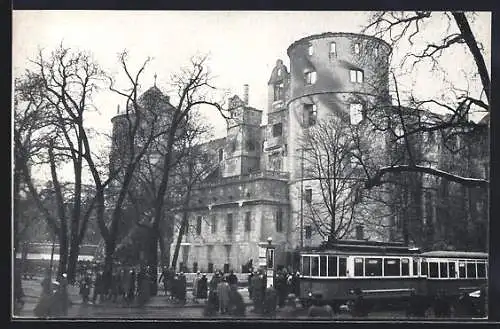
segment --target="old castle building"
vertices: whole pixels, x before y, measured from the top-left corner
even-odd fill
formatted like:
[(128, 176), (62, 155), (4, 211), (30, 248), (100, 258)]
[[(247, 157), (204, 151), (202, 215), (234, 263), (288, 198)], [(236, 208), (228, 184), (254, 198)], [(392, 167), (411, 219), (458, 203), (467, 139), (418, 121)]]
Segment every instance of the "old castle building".
[[(367, 111), (372, 110), (372, 105), (391, 107), (388, 78), (390, 46), (381, 39), (352, 33), (324, 33), (303, 38), (290, 45), (287, 51), (290, 62), (290, 69), (278, 59), (268, 82), (267, 125), (262, 125), (263, 111), (250, 106), (248, 102), (248, 86), (242, 98), (235, 96), (229, 100), (233, 118), (228, 122), (227, 137), (208, 142), (202, 146), (208, 156), (217, 164), (216, 169), (194, 189), (189, 205), (188, 230), (181, 244), (179, 262), (191, 270), (233, 269), (239, 271), (250, 261), (256, 266), (269, 237), (277, 248), (276, 261), (278, 266), (292, 263), (292, 251), (299, 247), (319, 244), (325, 238), (317, 234), (317, 228), (307, 215), (310, 210), (303, 204), (321, 197), (318, 186), (318, 181), (304, 173), (304, 146), (301, 141), (307, 130), (318, 122), (332, 116), (344, 123), (362, 126)], [(370, 205), (352, 221), (346, 231), (345, 238), (380, 240), (400, 239), (400, 228), (394, 231), (397, 219), (387, 201)], [(372, 149), (383, 157), (389, 157), (385, 136), (370, 136)], [(169, 108), (168, 98), (155, 87), (146, 92), (157, 94)], [(118, 118), (113, 118), (114, 135), (118, 134)], [(380, 213), (380, 219), (375, 223), (367, 219)], [(421, 199), (419, 205), (423, 212), (429, 207)]]

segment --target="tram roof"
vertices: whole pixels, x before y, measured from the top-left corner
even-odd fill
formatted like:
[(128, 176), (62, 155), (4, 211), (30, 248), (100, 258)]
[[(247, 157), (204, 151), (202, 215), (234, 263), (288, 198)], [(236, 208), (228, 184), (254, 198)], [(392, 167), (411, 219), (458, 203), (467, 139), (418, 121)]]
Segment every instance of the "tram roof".
[(477, 252), (457, 251), (430, 251), (421, 253), (422, 258), (423, 257), (443, 257), (464, 258), (488, 258), (488, 254), (483, 252)]
[(420, 254), (420, 249), (407, 246), (399, 242), (383, 242), (373, 241), (351, 240), (339, 240), (334, 242), (326, 242), (317, 247), (302, 248), (302, 252), (333, 252), (331, 251), (346, 253), (355, 253), (370, 254), (374, 253), (393, 254)]

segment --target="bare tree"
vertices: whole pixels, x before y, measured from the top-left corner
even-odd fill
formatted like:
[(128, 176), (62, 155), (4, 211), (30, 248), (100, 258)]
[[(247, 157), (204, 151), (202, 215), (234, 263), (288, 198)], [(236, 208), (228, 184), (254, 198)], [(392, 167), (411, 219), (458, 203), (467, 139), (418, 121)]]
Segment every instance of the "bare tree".
[[(401, 141), (406, 146), (407, 162), (381, 166), (377, 172), (369, 177), (366, 186), (370, 188), (384, 183), (383, 177), (389, 174), (397, 174), (413, 172), (434, 176), (470, 187), (488, 187), (488, 179), (484, 175), (476, 176), (463, 175), (430, 165), (428, 161), (418, 161), (411, 152), (409, 141), (411, 136), (421, 136), (426, 133), (438, 133), (445, 143), (456, 135), (466, 135), (478, 130), (484, 130), (484, 124), (478, 124), (468, 119), (471, 112), (481, 111), (489, 115), (489, 107), (491, 82), (484, 58), (485, 54), (482, 45), (477, 41), (469, 23), (474, 20), (474, 13), (417, 11), (415, 12), (379, 12), (374, 14), (363, 32), (387, 39), (393, 47), (407, 47), (408, 51), (404, 55), (399, 67), (409, 69), (401, 74), (410, 74), (420, 67), (424, 67), (435, 72), (445, 79), (444, 56), (450, 52), (461, 48), (468, 54), (475, 72), (464, 77), (467, 87), (466, 89), (446, 80), (442, 81), (443, 90), (448, 90), (440, 96), (424, 98), (411, 94), (406, 103), (403, 103), (395, 72), (393, 76), (394, 88), (393, 93), (396, 97), (396, 104), (372, 105), (379, 110), (367, 114), (376, 129), (390, 133), (393, 142)], [(433, 34), (437, 34), (436, 29), (443, 33), (435, 37), (438, 39), (422, 40), (422, 34), (432, 28), (429, 24), (434, 24)], [(478, 86), (476, 76), (480, 81)], [(380, 107), (386, 108), (381, 112)]]
[[(301, 146), (304, 150), (302, 159), (304, 166), (304, 180), (313, 187), (301, 193), (306, 193), (305, 197), (306, 209), (305, 216), (323, 238), (333, 241), (340, 239), (351, 233), (353, 223), (365, 212), (365, 208), (369, 208), (377, 199), (376, 195), (378, 191), (363, 191), (364, 183), (380, 160), (375, 154), (384, 153), (383, 148), (384, 140), (379, 138), (378, 142), (374, 132), (368, 130), (366, 123), (351, 124), (343, 117), (331, 116), (317, 122), (312, 126), (305, 130), (301, 140)], [(375, 216), (372, 208), (372, 221), (375, 217), (379, 220), (384, 216)], [(313, 190), (318, 192), (312, 196)], [(380, 152), (373, 152), (376, 148)]]
[[(172, 111), (171, 121), (169, 123), (169, 132), (166, 136), (163, 156), (162, 161), (162, 176), (158, 185), (158, 189), (154, 201), (154, 207), (152, 227), (154, 232), (158, 232), (161, 222), (164, 217), (164, 212), (165, 198), (170, 183), (171, 175), (179, 150), (183, 150), (183, 137), (189, 130), (190, 117), (197, 111), (206, 108), (213, 108), (226, 118), (228, 111), (223, 109), (223, 102), (218, 102), (213, 99), (215, 88), (212, 84), (212, 80), (211, 75), (206, 65), (207, 57), (192, 58), (190, 64), (172, 77), (172, 85), (177, 92), (178, 100)], [(151, 249), (151, 257), (148, 263), (153, 267), (157, 267), (157, 248), (159, 235), (155, 233), (151, 240), (155, 244)]]

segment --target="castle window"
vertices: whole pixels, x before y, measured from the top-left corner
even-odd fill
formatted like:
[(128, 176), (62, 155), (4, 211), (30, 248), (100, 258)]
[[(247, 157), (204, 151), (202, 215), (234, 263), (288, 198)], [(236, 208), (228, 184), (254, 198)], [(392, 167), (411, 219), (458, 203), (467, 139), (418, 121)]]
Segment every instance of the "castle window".
[(306, 203), (310, 204), (312, 201), (312, 190), (311, 188), (307, 188), (306, 190), (305, 188), (305, 194), (304, 198), (306, 202)]
[(362, 104), (356, 103), (352, 103), (354, 104), (350, 104), (349, 108), (350, 112), (350, 123), (353, 125), (355, 125), (361, 122), (363, 118), (363, 114), (362, 111), (363, 107)]
[(274, 124), (272, 130), (273, 128), (273, 137), (277, 137), (282, 135), (282, 123), (276, 123), (278, 124)]
[(330, 57), (336, 57), (336, 44), (335, 42), (331, 42), (330, 45), (330, 49), (329, 51)]
[(231, 213), (227, 214), (226, 225), (226, 233), (231, 234), (233, 231), (233, 215), (234, 214)]
[(274, 101), (282, 100), (284, 95), (284, 85), (282, 82), (275, 85), (274, 86)]
[(247, 150), (250, 151), (254, 151), (255, 149), (255, 145), (253, 141), (252, 140), (248, 140), (246, 143)]
[(202, 222), (202, 218), (203, 217), (199, 216), (197, 217), (196, 230), (197, 235), (201, 235)]
[(316, 124), (317, 113), (317, 109), (315, 104), (304, 104), (304, 108), (305, 120), (304, 125), (307, 127), (312, 126)]
[(218, 153), (219, 161), (219, 162), (223, 160), (224, 156), (224, 151), (223, 149), (219, 149)]
[(314, 48), (312, 44), (311, 43), (308, 47), (308, 55), (310, 56), (314, 54)]
[(217, 224), (216, 217), (215, 215), (212, 215), (211, 220), (211, 233), (216, 233), (217, 228)]
[(356, 228), (356, 239), (359, 240), (363, 240), (364, 238), (364, 229), (363, 225), (357, 225)]
[(305, 231), (305, 238), (307, 239), (311, 239), (312, 235), (312, 229), (311, 225), (307, 225), (304, 227)]
[(361, 70), (350, 70), (350, 81), (354, 83), (363, 83), (364, 77), (363, 71)]
[(251, 230), (251, 212), (246, 212), (245, 215), (245, 232), (250, 232)]
[(276, 213), (276, 231), (278, 232), (282, 232), (283, 230), (283, 213), (282, 209), (278, 209)]
[(312, 84), (316, 83), (317, 77), (316, 72), (314, 71), (307, 71), (303, 74), (305, 74), (305, 78), (306, 84)]
[(355, 43), (354, 46), (354, 53), (356, 54), (360, 54), (360, 45), (359, 43)]

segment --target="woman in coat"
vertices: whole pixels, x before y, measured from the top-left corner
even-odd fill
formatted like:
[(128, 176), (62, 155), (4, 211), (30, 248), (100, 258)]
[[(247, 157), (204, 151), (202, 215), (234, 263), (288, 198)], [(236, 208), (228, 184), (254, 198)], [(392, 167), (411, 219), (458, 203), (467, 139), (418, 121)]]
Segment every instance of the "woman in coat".
[(227, 281), (227, 277), (224, 277), (217, 287), (217, 293), (219, 301), (219, 309), (221, 314), (227, 313), (229, 308), (230, 287)]

